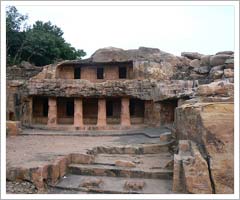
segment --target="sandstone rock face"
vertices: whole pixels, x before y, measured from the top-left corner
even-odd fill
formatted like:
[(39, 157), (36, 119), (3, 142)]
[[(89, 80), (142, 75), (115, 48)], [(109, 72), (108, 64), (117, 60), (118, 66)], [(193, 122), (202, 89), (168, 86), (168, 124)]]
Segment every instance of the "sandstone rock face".
[(234, 164), (233, 166), (234, 154), (233, 149), (234, 145), (233, 141), (234, 131), (234, 118), (234, 109), (233, 103), (226, 103), (204, 103), (186, 104), (181, 106), (176, 109), (175, 118), (176, 136), (180, 139), (190, 139), (198, 144), (203, 145), (204, 150), (209, 157), (205, 156), (208, 161), (208, 169), (210, 169), (213, 188), (213, 192), (218, 194), (225, 193), (233, 193), (234, 183)]
[(208, 165), (206, 161), (202, 156), (197, 146), (194, 142), (187, 140), (180, 140), (179, 143), (179, 151), (177, 155), (175, 153), (174, 158), (174, 168), (173, 187), (173, 191), (176, 192), (180, 192), (196, 194), (211, 194), (212, 192), (212, 188), (208, 169)]

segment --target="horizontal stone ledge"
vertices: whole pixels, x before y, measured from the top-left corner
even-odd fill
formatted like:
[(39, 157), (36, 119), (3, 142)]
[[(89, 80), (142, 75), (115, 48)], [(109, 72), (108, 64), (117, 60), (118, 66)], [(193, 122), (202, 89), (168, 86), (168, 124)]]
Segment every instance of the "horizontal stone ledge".
[(39, 80), (33, 79), (35, 80), (31, 80), (26, 84), (30, 95), (36, 95), (62, 97), (97, 97), (95, 98), (104, 97), (121, 97), (125, 96), (129, 97), (138, 98), (144, 100), (162, 100), (170, 98), (179, 97), (179, 94), (184, 95), (184, 92), (188, 96), (192, 93), (193, 81), (174, 80), (160, 81), (153, 80), (149, 79), (141, 80), (114, 80), (102, 82), (91, 82), (87, 80), (65, 79), (49, 79)]

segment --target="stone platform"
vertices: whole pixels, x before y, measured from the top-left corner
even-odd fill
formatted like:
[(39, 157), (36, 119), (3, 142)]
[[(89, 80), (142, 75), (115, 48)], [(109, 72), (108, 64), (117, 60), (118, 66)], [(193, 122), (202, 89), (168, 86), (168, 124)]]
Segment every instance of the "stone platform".
[[(130, 128), (122, 130), (90, 130), (72, 131), (48, 130), (44, 129), (44, 126), (36, 126), (36, 128), (25, 128), (21, 135), (53, 135), (58, 136), (56, 135), (63, 136), (115, 136), (134, 135), (139, 135), (145, 136), (151, 138), (158, 138), (162, 134), (171, 133), (171, 129), (164, 127), (156, 127), (136, 128)], [(137, 136), (136, 139), (138, 138)]]

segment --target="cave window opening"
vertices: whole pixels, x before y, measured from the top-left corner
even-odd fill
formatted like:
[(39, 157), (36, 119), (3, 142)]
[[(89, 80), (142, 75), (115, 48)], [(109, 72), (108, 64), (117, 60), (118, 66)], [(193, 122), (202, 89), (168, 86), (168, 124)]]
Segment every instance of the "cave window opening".
[(119, 67), (119, 78), (121, 79), (125, 79), (127, 75), (127, 71), (126, 67)]
[(81, 79), (81, 68), (79, 67), (75, 68), (74, 69), (74, 79)]
[(101, 68), (97, 68), (97, 79), (103, 79), (104, 77), (103, 78), (104, 70), (101, 66)]

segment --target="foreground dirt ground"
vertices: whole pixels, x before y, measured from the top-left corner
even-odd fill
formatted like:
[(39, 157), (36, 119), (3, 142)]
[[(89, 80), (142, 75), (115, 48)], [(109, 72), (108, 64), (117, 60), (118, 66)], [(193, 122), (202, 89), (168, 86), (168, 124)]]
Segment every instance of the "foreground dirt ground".
[(105, 136), (99, 137), (90, 137), (68, 136), (45, 136), (47, 135), (39, 136), (30, 135), (26, 136), (8, 137), (6, 141), (7, 149), (6, 147), (7, 161), (7, 167), (11, 166), (12, 167), (16, 166), (20, 167), (31, 167), (40, 166), (45, 164), (50, 161), (51, 161), (60, 156), (69, 154), (70, 153), (84, 153), (88, 150), (96, 146), (109, 145), (114, 143), (118, 137), (109, 137)]

